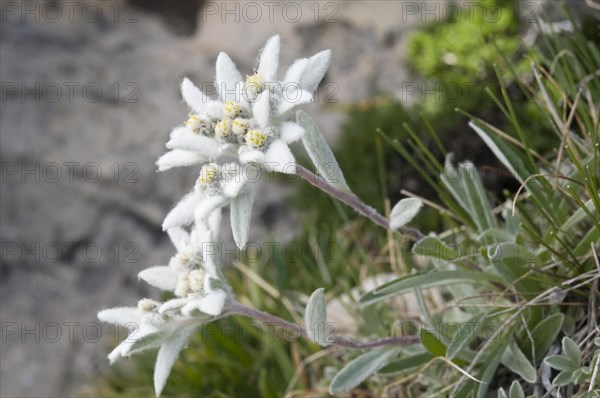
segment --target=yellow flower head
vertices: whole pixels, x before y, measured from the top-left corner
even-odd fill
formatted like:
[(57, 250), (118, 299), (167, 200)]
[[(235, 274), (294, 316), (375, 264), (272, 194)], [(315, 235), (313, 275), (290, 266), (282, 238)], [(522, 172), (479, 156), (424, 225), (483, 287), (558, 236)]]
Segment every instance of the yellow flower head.
[(190, 114), (188, 118), (183, 124), (187, 127), (193, 132), (197, 134), (201, 132), (203, 127), (207, 122), (201, 118), (194, 114)]
[(197, 292), (195, 293), (201, 292), (204, 286), (204, 282), (205, 274), (204, 270), (198, 269), (190, 271), (189, 276), (189, 287), (192, 292)]
[(213, 163), (209, 163), (204, 165), (203, 165), (201, 169), (200, 174), (197, 181), (201, 184), (207, 184), (212, 182), (218, 177), (219, 169), (217, 165)]
[(224, 119), (216, 123), (215, 132), (217, 137), (224, 139), (228, 138), (230, 136), (232, 129), (232, 124), (230, 119)]
[(241, 107), (236, 103), (232, 101), (226, 101), (223, 108), (224, 112), (227, 117), (232, 119), (237, 117), (241, 115), (243, 111)]
[(242, 136), (246, 134), (249, 128), (249, 123), (247, 119), (239, 118), (237, 118), (233, 120), (232, 125), (232, 130), (234, 134)]
[(144, 299), (139, 300), (137, 305), (138, 309), (141, 313), (147, 313), (151, 312), (157, 308), (157, 305), (155, 301), (147, 298), (142, 298)]
[(247, 75), (246, 80), (246, 88), (248, 92), (254, 95), (258, 94), (259, 93), (263, 90), (265, 83), (264, 79), (262, 75), (257, 73), (253, 75)]
[(255, 148), (259, 148), (263, 146), (265, 143), (267, 139), (267, 135), (263, 132), (260, 130), (249, 130), (246, 136), (246, 142), (251, 146)]

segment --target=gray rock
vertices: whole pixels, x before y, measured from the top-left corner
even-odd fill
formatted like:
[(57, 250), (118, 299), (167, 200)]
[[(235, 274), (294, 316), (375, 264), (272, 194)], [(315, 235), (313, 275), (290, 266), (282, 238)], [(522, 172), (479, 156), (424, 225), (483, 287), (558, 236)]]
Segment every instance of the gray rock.
[[(72, 21), (65, 3), (37, 2), (39, 20), (24, 12), (25, 2), (9, 2), (18, 8), (4, 11), (0, 28), (0, 64), (2, 72), (2, 111), (0, 116), (2, 173), (0, 221), (2, 246), (1, 287), (2, 327), (0, 396), (63, 396), (74, 394), (80, 386), (109, 365), (104, 358), (114, 341), (106, 325), (98, 342), (81, 331), (86, 324), (91, 334), (97, 325), (95, 315), (102, 308), (119, 305), (132, 305), (142, 296), (158, 294), (138, 281), (135, 274), (148, 265), (165, 263), (174, 251), (159, 227), (166, 212), (193, 185), (194, 170), (176, 170), (156, 175), (154, 163), (163, 150), (170, 129), (184, 120), (187, 110), (181, 101), (177, 85), (187, 75), (201, 86), (214, 80), (214, 62), (219, 51), (227, 50), (243, 72), (249, 73), (266, 38), (275, 33), (282, 34), (282, 65), (325, 48), (333, 48), (334, 62), (321, 90), (318, 103), (307, 106), (332, 142), (344, 114), (339, 109), (346, 103), (366, 99), (374, 94), (391, 91), (406, 75), (401, 66), (403, 33), (419, 23), (409, 19), (398, 24), (401, 2), (373, 2), (321, 3), (317, 22), (309, 3), (282, 2), (269, 21), (266, 7), (258, 21), (240, 7), (238, 18), (223, 13), (224, 2), (205, 4), (203, 15), (196, 12), (201, 2), (162, 3), (135, 1), (135, 9), (124, 1), (74, 2)], [(272, 235), (284, 240), (293, 238), (298, 215), (290, 215), (284, 199), (294, 185), (271, 184), (260, 191), (251, 239), (259, 242)], [(302, 17), (295, 22), (292, 11), (294, 5), (301, 5)], [(53, 22), (55, 4), (62, 4), (62, 16)], [(68, 334), (70, 321), (77, 329), (71, 339)], [(157, 9), (172, 8), (167, 17)], [(62, 335), (55, 341), (55, 324)], [(322, 22), (327, 15), (336, 22)]]

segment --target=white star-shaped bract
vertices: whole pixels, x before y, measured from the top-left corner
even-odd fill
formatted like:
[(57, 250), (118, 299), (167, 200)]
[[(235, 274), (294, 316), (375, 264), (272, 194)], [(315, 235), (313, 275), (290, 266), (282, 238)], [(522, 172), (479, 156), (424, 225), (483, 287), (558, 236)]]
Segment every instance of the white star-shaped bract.
[(211, 99), (186, 78), (181, 85), (182, 96), (192, 112), (187, 122), (172, 131), (166, 148), (171, 149), (157, 161), (160, 171), (180, 166), (188, 166), (235, 156), (241, 163), (253, 163), (272, 171), (295, 174), (295, 159), (288, 146), (302, 137), (304, 131), (301, 126), (288, 120), (297, 106), (312, 101), (313, 94), (328, 68), (332, 54), (328, 49), (309, 58), (296, 60), (290, 67), (282, 80), (276, 80), (279, 63), (280, 39), (277, 35), (270, 38), (262, 50), (256, 72), (244, 79), (229, 56), (222, 51), (217, 58), (215, 83), (219, 96), (218, 100)]

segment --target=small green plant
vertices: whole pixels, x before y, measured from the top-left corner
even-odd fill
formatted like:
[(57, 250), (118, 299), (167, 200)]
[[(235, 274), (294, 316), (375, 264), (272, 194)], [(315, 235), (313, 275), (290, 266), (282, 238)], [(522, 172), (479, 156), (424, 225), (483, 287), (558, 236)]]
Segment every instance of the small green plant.
[[(553, 380), (553, 385), (558, 387), (573, 384), (578, 385), (584, 383), (590, 385), (589, 393), (597, 381), (600, 355), (600, 350), (597, 348), (589, 366), (584, 366), (582, 362), (582, 354), (578, 346), (573, 340), (568, 337), (564, 337), (562, 341), (562, 355), (551, 355), (545, 358), (544, 363), (561, 372)], [(595, 345), (600, 348), (600, 339), (596, 339)], [(600, 391), (596, 390), (596, 396)]]

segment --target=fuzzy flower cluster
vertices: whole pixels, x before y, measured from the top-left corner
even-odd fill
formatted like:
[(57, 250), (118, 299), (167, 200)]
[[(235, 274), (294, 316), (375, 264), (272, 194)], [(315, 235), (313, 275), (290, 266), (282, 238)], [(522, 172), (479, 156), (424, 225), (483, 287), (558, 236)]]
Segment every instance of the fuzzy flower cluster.
[(238, 247), (243, 248), (247, 241), (255, 190), (243, 173), (251, 168), (287, 173), (295, 173), (295, 159), (288, 145), (302, 138), (305, 130), (291, 119), (297, 106), (311, 101), (315, 90), (329, 66), (331, 55), (329, 50), (321, 52), (310, 58), (296, 60), (288, 69), (282, 81), (277, 79), (280, 45), (279, 36), (273, 36), (267, 42), (261, 53), (258, 68), (244, 79), (228, 55), (222, 52), (217, 59), (215, 84), (220, 97), (212, 100), (186, 78), (181, 85), (182, 96), (191, 111), (188, 119), (172, 131), (166, 147), (170, 150), (157, 161), (159, 171), (184, 166), (197, 166), (200, 172), (193, 188), (167, 215), (163, 225), (177, 251), (167, 265), (150, 267), (139, 274), (139, 278), (169, 294), (170, 299), (160, 302), (145, 298), (139, 301), (137, 307), (122, 307), (103, 310), (98, 315), (100, 320), (128, 328), (129, 336), (108, 355), (111, 362), (151, 348), (159, 348), (155, 368), (154, 381), (157, 397), (161, 393), (174, 362), (195, 331), (205, 323), (226, 315), (231, 289), (223, 278), (218, 261), (218, 241), (222, 208), (230, 206), (230, 218), (233, 235)]

